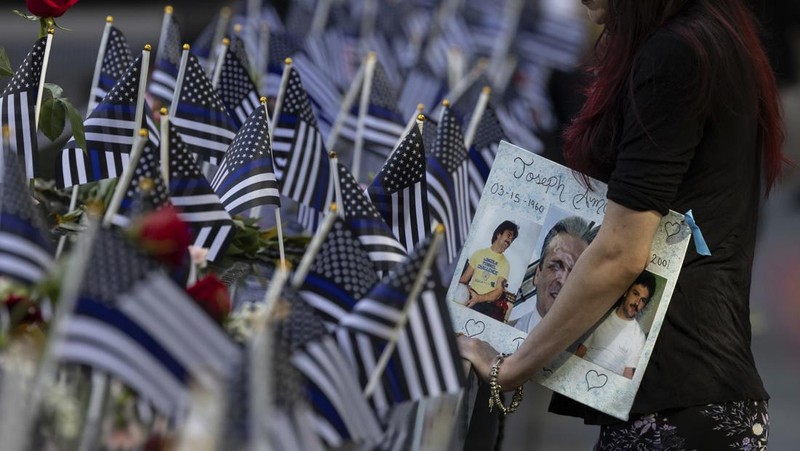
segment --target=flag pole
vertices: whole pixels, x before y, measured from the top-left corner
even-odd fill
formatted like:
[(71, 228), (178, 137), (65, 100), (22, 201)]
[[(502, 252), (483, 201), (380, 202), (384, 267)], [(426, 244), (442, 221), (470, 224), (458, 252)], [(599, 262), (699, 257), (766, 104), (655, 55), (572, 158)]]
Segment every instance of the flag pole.
[(487, 58), (481, 58), (470, 70), (464, 77), (460, 79), (458, 83), (444, 96), (452, 102), (457, 102), (460, 98), (478, 79), (486, 70), (488, 63)]
[(360, 178), (361, 157), (363, 148), (364, 140), (365, 123), (369, 105), (369, 100), (371, 92), (372, 82), (374, 75), (377, 57), (375, 52), (370, 52), (367, 57), (363, 85), (361, 89), (361, 93), (359, 105), (359, 111), (357, 119), (352, 168), (353, 174), (358, 181)]
[(415, 278), (414, 283), (406, 301), (401, 315), (392, 333), (391, 337), (387, 343), (369, 379), (364, 391), (365, 397), (371, 397), (395, 348), (400, 334), (407, 322), (411, 306), (416, 302), (424, 287), (427, 277), (427, 271), (431, 266), (435, 258), (444, 235), (444, 226), (438, 225), (436, 229), (429, 248), (426, 253), (419, 271)]
[(165, 49), (169, 23), (170, 23), (170, 19), (173, 13), (173, 8), (170, 4), (164, 7), (164, 13), (162, 18), (162, 22), (161, 26), (157, 51), (159, 58), (162, 56)]
[(264, 327), (263, 323), (269, 320), (272, 316), (273, 310), (289, 278), (289, 264), (286, 260), (282, 260), (277, 263), (264, 298), (265, 310), (261, 327)]
[(334, 190), (334, 195), (335, 203), (343, 207), (338, 211), (339, 216), (344, 217), (344, 207), (342, 195), (339, 175), (338, 168), (338, 158), (335, 152), (331, 151), (329, 154), (329, 161), (331, 173), (331, 176), (333, 180)]
[(186, 43), (182, 47), (182, 54), (178, 74), (176, 78), (176, 84), (169, 110), (169, 118), (170, 120), (174, 119), (181, 92), (187, 64), (190, 48), (190, 44)]
[[(212, 82), (212, 86), (216, 89), (218, 85), (221, 76), (222, 68), (226, 54), (229, 49), (230, 43), (230, 39), (226, 37), (227, 38), (223, 38), (222, 42), (219, 47), (216, 64), (215, 64), (211, 82)], [(241, 26), (237, 24), (237, 27), (241, 28)]]
[(256, 69), (252, 75), (256, 82), (256, 86), (259, 88), (259, 92), (267, 92), (265, 82), (266, 78), (265, 75), (268, 71), (269, 51), (270, 33), (268, 24), (265, 20), (261, 20), (260, 25), (259, 46), (260, 50), (257, 54), (257, 59), (255, 62)]
[(329, 212), (326, 216), (316, 233), (313, 236), (294, 273), (291, 284), (293, 288), (299, 288), (302, 284), (314, 259), (318, 253), (324, 240), (327, 236), (337, 216), (337, 210), (338, 208), (336, 203), (332, 203), (329, 208)]
[[(285, 261), (285, 255), (283, 237), (282, 222), (280, 208), (278, 204), (274, 210), (276, 225), (276, 229), (278, 236), (279, 255), (281, 261)], [(261, 214), (262, 205), (258, 205), (250, 210), (250, 218), (259, 218)], [(260, 99), (260, 103), (265, 106), (265, 122), (269, 125), (270, 121), (270, 117), (266, 107), (267, 98), (263, 96)], [(272, 160), (272, 152), (270, 152), (269, 158)], [(274, 159), (272, 162), (274, 168)]]
[(160, 108), (160, 165), (162, 178), (166, 186), (169, 187), (169, 149), (170, 141), (168, 109), (165, 107)]
[(313, 37), (321, 34), (324, 29), (329, 17), (330, 10), (333, 0), (320, 0), (315, 9), (310, 28), (309, 35)]
[[(225, 6), (220, 9), (219, 16), (211, 43), (212, 43), (207, 64), (212, 64), (210, 63), (216, 59), (215, 51), (216, 49), (213, 44), (219, 42), (223, 39), (230, 20), (231, 14), (230, 7)], [(211, 68), (205, 68), (207, 73), (211, 71)]]
[(490, 66), (494, 68), (499, 67), (503, 64), (503, 60), (509, 54), (509, 50), (513, 41), (517, 34), (522, 10), (525, 4), (525, 0), (512, 0), (505, 3), (504, 14), (503, 13), (505, 26), (501, 27), (501, 35), (494, 41), (494, 45), (491, 52), (490, 61)]
[[(34, 110), (35, 114), (35, 124), (37, 131), (39, 123), (41, 106), (45, 79), (49, 60), (52, 41), (54, 33), (54, 28), (49, 28), (47, 34), (45, 48), (39, 82), (37, 97)], [(30, 168), (30, 162), (25, 166)]]
[(103, 225), (107, 226), (111, 223), (114, 216), (117, 212), (125, 195), (146, 142), (148, 133), (147, 129), (141, 128), (139, 132), (138, 136), (134, 141), (130, 155), (128, 165), (123, 169), (123, 173), (119, 178), (108, 207), (103, 218)]
[[(146, 128), (140, 128), (134, 138), (128, 164), (123, 170), (123, 172), (119, 179), (108, 208), (103, 219), (103, 225), (106, 226), (111, 223), (113, 217), (119, 208), (134, 172), (148, 136), (148, 132)], [(146, 44), (143, 49), (135, 116), (135, 127), (141, 126), (142, 120), (144, 114), (145, 96), (149, 58), (151, 48), (150, 44)]]
[(476, 131), (488, 104), (491, 93), (491, 87), (485, 85), (482, 89), (478, 100), (465, 133), (465, 146), (468, 150), (473, 143)]
[(113, 22), (113, 16), (106, 16), (106, 21), (101, 39), (92, 80), (89, 92), (90, 92), (86, 116), (88, 117), (95, 106), (94, 96), (95, 97), (94, 92), (98, 85), (102, 69), (102, 65), (108, 43), (108, 39)]
[(327, 140), (325, 141), (326, 149), (333, 150), (337, 141), (342, 128), (348, 116), (353, 103), (360, 91), (365, 72), (365, 62), (362, 62), (347, 92), (343, 98), (342, 103)]
[[(141, 62), (137, 101), (136, 105), (135, 116), (134, 129), (142, 126), (142, 121), (144, 114), (146, 87), (148, 79), (147, 75), (149, 71), (149, 61), (151, 49), (151, 44), (145, 44), (142, 53), (142, 62)], [(136, 132), (134, 132), (134, 139), (136, 135)]]
[[(11, 421), (11, 427), (6, 426), (12, 434), (2, 434), (4, 439), (3, 446), (4, 451), (20, 451), (27, 450), (35, 417), (45, 393), (45, 385), (53, 380), (56, 369), (56, 359), (52, 349), (56, 342), (63, 334), (63, 324), (65, 316), (74, 310), (89, 258), (92, 252), (92, 244), (99, 226), (95, 216), (96, 212), (94, 208), (89, 208), (89, 226), (79, 237), (80, 243), (70, 255), (61, 286), (56, 309), (41, 359), (29, 392), (27, 402)], [(0, 422), (1, 428), (4, 422)]]
[(274, 134), (274, 130), (277, 119), (280, 115), (282, 110), (282, 106), (284, 99), (289, 77), (293, 63), (291, 58), (287, 57), (284, 61), (284, 67), (276, 100), (272, 117), (269, 126), (269, 130), (270, 138), (272, 138)]

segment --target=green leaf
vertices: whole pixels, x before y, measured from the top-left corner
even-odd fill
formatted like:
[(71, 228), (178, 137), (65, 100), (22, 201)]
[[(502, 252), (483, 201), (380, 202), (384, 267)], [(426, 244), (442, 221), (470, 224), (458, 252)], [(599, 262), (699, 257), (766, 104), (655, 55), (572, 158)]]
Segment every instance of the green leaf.
[(40, 18), (37, 16), (24, 13), (18, 10), (13, 10), (13, 13), (17, 14), (19, 16), (31, 21), (39, 21)]
[(63, 103), (66, 109), (71, 126), (73, 135), (77, 145), (86, 154), (86, 147), (85, 130), (82, 116), (80, 113), (70, 102), (63, 100)]
[(64, 130), (64, 121), (66, 118), (67, 110), (62, 102), (56, 99), (47, 99), (42, 102), (42, 108), (39, 112), (39, 130), (51, 141), (55, 141), (61, 134)]
[(0, 47), (0, 76), (13, 76), (14, 72), (12, 68), (5, 48)]
[(63, 98), (63, 88), (56, 84), (52, 83), (44, 83), (43, 99), (49, 98), (53, 98), (58, 99)]

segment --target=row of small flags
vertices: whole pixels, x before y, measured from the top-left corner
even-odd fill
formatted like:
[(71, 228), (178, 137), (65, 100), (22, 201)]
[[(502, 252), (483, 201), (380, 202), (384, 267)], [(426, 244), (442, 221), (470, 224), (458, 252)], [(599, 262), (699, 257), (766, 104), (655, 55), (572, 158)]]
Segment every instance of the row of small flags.
[[(306, 378), (312, 419), (308, 425), (328, 447), (349, 442), (380, 444), (392, 409), (408, 401), (459, 391), (463, 383), (440, 278), (427, 259), (441, 241), (451, 262), (461, 249), (498, 144), (507, 137), (482, 85), (477, 82), (463, 88), (459, 102), (441, 104), (436, 119), (417, 110), (405, 121), (391, 77), (375, 54), (368, 54), (347, 93), (341, 94), (331, 71), (339, 66), (320, 64), (322, 38), (309, 39), (306, 50), (291, 49), (293, 58), (276, 65), (278, 51), (290, 52), (285, 34), (269, 33), (270, 61), (254, 60), (265, 69), (258, 73), (247, 56), (246, 45), (264, 34), (249, 28), (223, 42), (218, 52), (181, 46), (179, 26), (167, 7), (155, 67), (150, 81), (142, 79), (149, 66), (149, 47), (133, 59), (122, 32), (107, 21), (86, 120), (86, 150), (70, 139), (56, 162), (56, 182), (64, 189), (134, 171), (113, 222), (124, 227), (138, 211), (173, 204), (191, 228), (195, 246), (208, 248), (211, 262), (223, 255), (233, 232), (233, 215), (292, 201), (299, 206), (298, 220), (309, 232), (320, 234), (320, 247), (302, 282), (281, 292), (293, 305), (291, 316), (278, 327), (293, 366)], [(74, 307), (54, 341), (59, 359), (84, 363), (119, 377), (166, 414), (179, 418), (187, 412), (187, 384), (195, 367), (209, 367), (224, 379), (241, 364), (240, 352), (215, 325), (202, 316), (171, 278), (109, 230), (100, 230), (90, 242), (88, 264)], [(24, 180), (37, 176), (36, 101), (46, 49), (51, 36), (38, 40), (0, 98), (2, 125), (10, 132), (3, 142), (2, 214), (0, 218), (0, 273), (32, 286), (46, 276), (56, 261)], [(366, 189), (359, 182), (360, 170), (350, 171), (331, 151), (354, 146), (387, 158)], [(410, 71), (407, 78), (434, 80), (419, 85), (419, 93), (435, 100), (446, 91), (430, 70)], [(275, 106), (271, 111), (258, 92), (277, 88)], [(130, 157), (140, 134), (142, 156)], [(287, 412), (287, 424), (296, 424), (300, 417)], [(182, 329), (169, 326), (177, 319), (189, 327)], [(157, 121), (150, 102), (162, 107)], [(433, 232), (437, 223), (443, 225), (444, 234)], [(470, 118), (467, 137), (461, 127)], [(153, 306), (152, 299), (170, 300)], [(21, 160), (26, 171), (16, 170)]]

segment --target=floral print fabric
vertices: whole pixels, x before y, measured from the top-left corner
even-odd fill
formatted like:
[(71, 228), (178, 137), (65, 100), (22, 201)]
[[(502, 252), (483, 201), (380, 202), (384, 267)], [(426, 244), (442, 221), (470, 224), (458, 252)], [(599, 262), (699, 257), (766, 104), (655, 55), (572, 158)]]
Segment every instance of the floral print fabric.
[(595, 447), (596, 451), (612, 450), (617, 451), (629, 450), (640, 451), (682, 451), (731, 450), (758, 451), (767, 449), (769, 426), (768, 405), (767, 401), (737, 401), (732, 402), (699, 406), (661, 412), (633, 418), (627, 422), (623, 422), (602, 426), (600, 436)]

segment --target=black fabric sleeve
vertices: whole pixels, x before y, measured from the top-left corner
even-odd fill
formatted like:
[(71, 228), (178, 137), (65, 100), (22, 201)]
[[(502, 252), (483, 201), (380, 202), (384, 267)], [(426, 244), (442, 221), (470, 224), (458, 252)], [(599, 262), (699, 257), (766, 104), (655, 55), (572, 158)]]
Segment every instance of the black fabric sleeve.
[(649, 39), (644, 45), (635, 64), (632, 77), (624, 91), (622, 135), (617, 153), (616, 164), (608, 184), (608, 198), (621, 205), (639, 211), (655, 210), (663, 216), (668, 212), (703, 134), (704, 113), (696, 107), (697, 77), (698, 61), (693, 50), (676, 36), (666, 32), (660, 32)]

